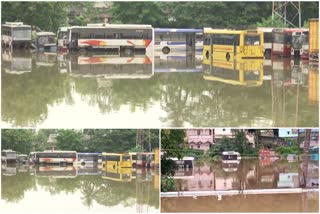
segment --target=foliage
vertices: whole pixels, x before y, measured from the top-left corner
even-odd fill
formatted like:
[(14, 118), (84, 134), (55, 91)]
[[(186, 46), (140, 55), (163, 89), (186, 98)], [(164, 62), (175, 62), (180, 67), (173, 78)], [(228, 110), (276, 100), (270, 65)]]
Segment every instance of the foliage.
[(165, 177), (166, 178), (162, 178), (161, 181), (161, 192), (175, 191), (176, 189), (176, 184), (174, 179), (173, 178)]
[(195, 157), (196, 159), (202, 157), (204, 155), (204, 151), (203, 150), (199, 150), (195, 149), (184, 148), (184, 150), (180, 152), (184, 155), (182, 156)]
[(269, 18), (263, 18), (263, 16), (261, 22), (257, 22), (257, 26), (260, 27), (269, 27), (284, 28), (288, 28), (289, 26), (285, 23), (277, 16), (274, 17), (274, 20), (272, 20), (272, 16), (267, 17)]
[(183, 157), (183, 153), (182, 152), (184, 148), (184, 139), (185, 135), (184, 130), (176, 129), (162, 129), (161, 132), (161, 149), (163, 153), (162, 159), (166, 159), (170, 157), (176, 157), (179, 159), (181, 159)]
[(175, 170), (178, 169), (178, 166), (175, 161), (174, 161), (170, 159), (161, 159), (161, 176), (164, 177), (170, 176), (174, 176)]
[(160, 6), (159, 3), (155, 2), (114, 2), (111, 10), (113, 17), (113, 19), (119, 22), (126, 24), (150, 24), (154, 26), (165, 26), (166, 21), (165, 20), (165, 15)]
[(75, 130), (71, 129), (67, 129), (65, 130), (63, 129), (58, 131), (56, 139), (57, 141), (56, 145), (58, 150), (80, 151), (82, 151), (84, 150), (84, 145), (82, 141), (81, 142), (81, 137), (83, 136), (82, 132)]
[(129, 152), (144, 152), (144, 150), (140, 145), (136, 145), (136, 146), (130, 149)]
[(26, 129), (2, 129), (1, 134), (1, 148), (2, 150), (6, 149), (10, 149), (23, 154), (28, 154), (32, 149), (32, 142), (34, 138), (35, 134), (34, 130)]
[(300, 147), (295, 146), (285, 147), (286, 146), (283, 146), (279, 147), (275, 149), (276, 153), (280, 154), (281, 155), (287, 156), (289, 154), (301, 154), (303, 153), (303, 149), (298, 148)]

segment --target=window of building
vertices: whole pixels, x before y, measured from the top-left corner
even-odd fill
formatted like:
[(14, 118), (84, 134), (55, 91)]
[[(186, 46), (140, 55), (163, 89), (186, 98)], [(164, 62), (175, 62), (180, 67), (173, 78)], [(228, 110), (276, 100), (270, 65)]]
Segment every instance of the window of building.
[(223, 129), (223, 131), (226, 131), (226, 129)]
[(191, 145), (192, 150), (193, 149), (193, 145)]
[(212, 133), (211, 129), (210, 131), (209, 129), (209, 135), (213, 134)]
[(197, 130), (197, 135), (200, 135), (200, 130)]
[(198, 145), (197, 148), (200, 148), (200, 145)]

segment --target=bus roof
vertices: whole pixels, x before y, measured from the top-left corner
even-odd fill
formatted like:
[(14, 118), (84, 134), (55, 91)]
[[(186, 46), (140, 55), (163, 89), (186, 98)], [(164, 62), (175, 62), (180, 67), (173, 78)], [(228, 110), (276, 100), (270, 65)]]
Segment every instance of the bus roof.
[(204, 28), (204, 33), (210, 33), (225, 34), (240, 34), (244, 32), (249, 32), (253, 30), (248, 31), (250, 30), (246, 31), (248, 30), (240, 30), (224, 29), (216, 29), (208, 28)]
[(55, 36), (55, 33), (51, 32), (37, 32), (37, 36)]
[(231, 151), (226, 151), (222, 152), (222, 155), (232, 155), (232, 154), (236, 155), (240, 155), (240, 153), (239, 152)]
[(72, 26), (67, 28), (70, 29), (88, 29), (93, 28), (95, 29), (108, 28), (127, 29), (145, 29), (152, 28), (152, 26), (151, 25), (147, 25), (129, 24), (87, 24), (87, 26)]
[(1, 26), (4, 27), (11, 27), (9, 28), (22, 27), (31, 28), (31, 26), (29, 25), (24, 25), (23, 22), (4, 22), (6, 23)]
[(184, 33), (203, 33), (203, 29), (199, 29), (185, 28), (179, 28), (181, 29), (175, 28), (155, 28), (155, 32), (158, 33), (167, 33), (171, 32)]
[(290, 32), (288, 33), (297, 32), (301, 32), (308, 31), (308, 29), (306, 28), (275, 28), (274, 27), (273, 32)]
[(107, 153), (103, 152), (102, 155), (110, 155), (110, 156), (114, 155), (115, 156), (124, 155), (126, 154), (120, 153)]
[(100, 155), (102, 154), (97, 152), (95, 153), (78, 153), (78, 155)]
[(45, 150), (41, 152), (39, 151), (33, 152), (36, 153), (51, 153), (49, 152), (54, 153), (76, 153), (76, 151), (68, 151), (54, 150)]
[(274, 27), (257, 27), (257, 30), (267, 33), (271, 33), (273, 31)]
[(67, 31), (69, 27), (59, 27), (58, 31), (61, 32), (67, 32)]

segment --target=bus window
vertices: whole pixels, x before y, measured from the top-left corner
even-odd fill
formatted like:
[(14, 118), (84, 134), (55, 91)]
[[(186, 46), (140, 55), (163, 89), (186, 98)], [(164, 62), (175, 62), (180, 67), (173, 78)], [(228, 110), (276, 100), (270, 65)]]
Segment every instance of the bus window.
[(274, 41), (272, 42), (277, 43), (283, 44), (284, 42), (284, 34), (274, 34)]
[(248, 45), (260, 45), (260, 36), (258, 35), (245, 35), (245, 44)]

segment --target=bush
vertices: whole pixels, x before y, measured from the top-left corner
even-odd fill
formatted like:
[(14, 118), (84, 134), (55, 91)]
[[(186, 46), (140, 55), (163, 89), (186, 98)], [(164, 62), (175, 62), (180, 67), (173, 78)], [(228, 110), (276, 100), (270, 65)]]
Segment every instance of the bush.
[(174, 179), (169, 177), (162, 177), (161, 180), (161, 192), (177, 191), (176, 190), (176, 184)]

